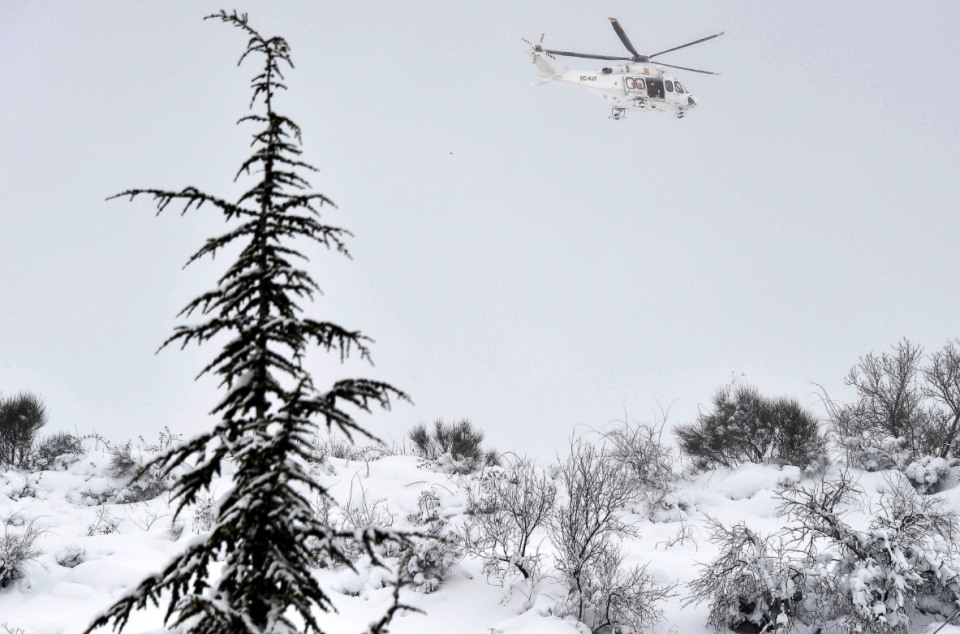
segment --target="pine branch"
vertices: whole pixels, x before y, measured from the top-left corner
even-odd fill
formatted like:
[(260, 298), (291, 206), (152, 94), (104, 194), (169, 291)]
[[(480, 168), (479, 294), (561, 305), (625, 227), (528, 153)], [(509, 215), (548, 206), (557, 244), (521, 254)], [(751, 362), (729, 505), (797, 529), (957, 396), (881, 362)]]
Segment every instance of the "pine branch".
[(129, 190), (110, 196), (105, 200), (111, 200), (125, 196), (129, 196), (131, 200), (140, 195), (152, 195), (156, 201), (158, 216), (173, 200), (185, 200), (186, 202), (181, 214), (185, 214), (192, 207), (200, 208), (203, 204), (208, 202), (223, 210), (228, 220), (236, 216), (246, 215), (255, 216), (257, 212), (245, 209), (219, 198), (201, 192), (193, 187), (187, 187), (178, 192), (150, 189), (141, 189)]
[(361, 379), (347, 379), (336, 382), (332, 389), (319, 397), (306, 402), (310, 408), (311, 412), (324, 418), (328, 429), (335, 425), (341, 431), (353, 442), (353, 431), (375, 441), (382, 442), (380, 439), (358, 425), (352, 416), (339, 407), (338, 401), (344, 401), (368, 413), (372, 412), (371, 405), (375, 404), (386, 410), (391, 410), (391, 394), (398, 400), (413, 402), (408, 395), (386, 383)]

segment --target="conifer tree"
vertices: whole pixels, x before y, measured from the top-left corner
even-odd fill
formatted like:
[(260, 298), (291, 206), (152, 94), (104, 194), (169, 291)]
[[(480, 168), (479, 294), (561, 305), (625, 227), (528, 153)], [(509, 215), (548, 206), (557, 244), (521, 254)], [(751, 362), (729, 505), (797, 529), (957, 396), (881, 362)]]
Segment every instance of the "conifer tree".
[[(194, 634), (321, 632), (311, 609), (332, 610), (331, 599), (310, 573), (308, 543), (325, 550), (333, 560), (348, 563), (336, 541), (347, 537), (361, 540), (376, 562), (375, 544), (404, 536), (376, 527), (344, 534), (324, 525), (312, 511), (307, 495), (327, 494), (302, 465), (313, 433), (320, 424), (337, 428), (352, 438), (357, 433), (372, 437), (344, 406), (369, 412), (373, 406), (390, 407), (391, 399), (408, 397), (387, 383), (361, 379), (339, 380), (327, 391), (319, 390), (301, 364), (310, 345), (338, 353), (342, 362), (351, 353), (369, 361), (368, 337), (338, 325), (303, 317), (298, 301), (312, 298), (318, 287), (309, 273), (296, 265), (307, 258), (294, 247), (295, 239), (307, 239), (349, 256), (344, 241), (350, 232), (321, 222), (319, 208), (333, 204), (326, 196), (313, 192), (303, 174), (316, 169), (300, 159), (300, 127), (275, 110), (275, 99), (284, 86), (283, 67), (293, 67), (287, 42), (281, 37), (265, 38), (249, 25), (246, 14), (220, 12), (210, 17), (243, 30), (250, 40), (239, 62), (254, 54), (263, 58), (263, 67), (252, 81), (254, 113), (239, 119), (255, 125), (251, 154), (237, 172), (257, 180), (235, 203), (187, 187), (179, 192), (138, 188), (113, 196), (152, 196), (160, 213), (172, 203), (183, 203), (183, 212), (206, 204), (219, 210), (231, 224), (230, 231), (209, 240), (188, 260), (188, 264), (236, 244), (242, 251), (213, 289), (189, 302), (180, 316), (201, 315), (199, 322), (180, 326), (162, 346), (203, 342), (228, 333), (224, 347), (200, 373), (217, 375), (226, 394), (212, 412), (220, 418), (213, 430), (165, 452), (152, 463), (168, 474), (179, 468), (183, 471), (173, 488), (178, 513), (208, 489), (228, 458), (236, 463), (234, 486), (220, 501), (217, 520), (206, 539), (192, 544), (160, 573), (151, 576), (95, 620), (87, 632), (108, 624), (122, 630), (132, 611), (170, 599), (164, 623)], [(398, 584), (392, 608), (372, 630), (380, 631), (400, 606)], [(218, 578), (209, 578), (208, 567), (217, 560), (225, 562)]]

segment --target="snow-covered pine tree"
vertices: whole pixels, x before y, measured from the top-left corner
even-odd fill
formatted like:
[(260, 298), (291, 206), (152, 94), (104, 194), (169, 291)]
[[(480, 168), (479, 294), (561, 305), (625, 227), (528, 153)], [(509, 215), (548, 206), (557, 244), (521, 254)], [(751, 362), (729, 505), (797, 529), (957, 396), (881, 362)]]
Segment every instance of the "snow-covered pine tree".
[[(227, 393), (212, 412), (220, 418), (214, 429), (164, 453), (153, 462), (168, 474), (179, 467), (185, 470), (173, 487), (178, 513), (207, 490), (227, 459), (237, 462), (234, 486), (221, 500), (215, 524), (206, 539), (192, 544), (160, 573), (151, 576), (95, 620), (86, 632), (111, 623), (122, 630), (132, 611), (170, 596), (164, 623), (193, 634), (321, 632), (311, 608), (332, 609), (330, 598), (310, 573), (308, 546), (325, 549), (331, 558), (349, 564), (334, 538), (359, 538), (376, 561), (373, 544), (403, 537), (377, 527), (341, 534), (321, 522), (312, 511), (307, 496), (326, 492), (302, 466), (313, 433), (321, 422), (347, 433), (369, 435), (343, 405), (369, 411), (374, 404), (389, 409), (391, 397), (406, 399), (406, 395), (386, 383), (361, 379), (339, 380), (328, 391), (319, 391), (301, 364), (309, 344), (339, 353), (341, 361), (353, 352), (369, 361), (368, 337), (334, 324), (302, 317), (298, 301), (311, 298), (318, 287), (308, 272), (294, 265), (305, 258), (293, 245), (294, 239), (309, 239), (348, 256), (343, 240), (350, 232), (320, 222), (319, 207), (333, 204), (321, 193), (312, 193), (302, 173), (316, 169), (299, 159), (300, 127), (274, 110), (274, 100), (283, 85), (282, 64), (292, 68), (289, 45), (282, 37), (265, 38), (250, 26), (246, 15), (222, 12), (211, 17), (243, 30), (250, 39), (240, 61), (254, 54), (264, 57), (263, 69), (253, 78), (251, 107), (259, 103), (260, 111), (239, 120), (256, 124), (252, 153), (237, 173), (256, 176), (256, 182), (233, 203), (188, 187), (179, 192), (148, 189), (128, 190), (116, 196), (152, 196), (160, 212), (173, 202), (184, 202), (184, 211), (207, 204), (220, 210), (234, 226), (221, 236), (209, 239), (189, 260), (188, 264), (236, 243), (243, 248), (214, 289), (189, 302), (180, 315), (202, 314), (200, 323), (180, 326), (163, 345), (201, 343), (218, 335), (229, 335), (223, 348), (202, 372), (217, 375)], [(398, 584), (393, 607), (372, 630), (380, 631), (400, 606)], [(224, 561), (218, 578), (208, 576), (211, 563)], [(299, 626), (290, 619), (292, 613), (299, 617)]]

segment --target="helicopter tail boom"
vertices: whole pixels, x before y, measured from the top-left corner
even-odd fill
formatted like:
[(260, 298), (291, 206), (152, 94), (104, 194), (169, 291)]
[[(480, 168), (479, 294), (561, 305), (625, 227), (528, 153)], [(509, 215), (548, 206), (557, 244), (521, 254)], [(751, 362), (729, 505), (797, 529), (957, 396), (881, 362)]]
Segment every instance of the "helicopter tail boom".
[(557, 74), (557, 70), (544, 58), (544, 56), (531, 53), (538, 73), (542, 77), (551, 77)]

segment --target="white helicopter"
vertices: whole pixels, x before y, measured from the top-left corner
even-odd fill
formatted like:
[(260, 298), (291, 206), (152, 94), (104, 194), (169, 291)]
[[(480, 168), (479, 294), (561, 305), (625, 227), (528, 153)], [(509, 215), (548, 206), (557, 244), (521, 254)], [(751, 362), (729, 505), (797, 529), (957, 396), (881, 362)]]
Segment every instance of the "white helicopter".
[[(623, 57), (587, 54), (545, 49), (542, 46), (544, 35), (536, 45), (522, 38), (531, 48), (530, 53), (541, 79), (533, 85), (542, 85), (551, 81), (586, 89), (605, 100), (612, 109), (611, 119), (623, 119), (629, 109), (644, 111), (673, 111), (678, 118), (683, 118), (687, 110), (697, 105), (697, 100), (680, 81), (666, 75), (663, 67), (671, 68), (712, 75), (721, 74), (712, 72), (651, 61), (654, 57), (707, 41), (723, 35), (722, 32), (650, 55), (642, 55), (638, 53), (615, 18), (609, 18), (615, 31), (632, 57)], [(592, 59), (624, 61), (625, 63), (595, 71), (580, 71), (567, 68), (558, 72), (543, 56), (555, 59), (554, 55)]]

